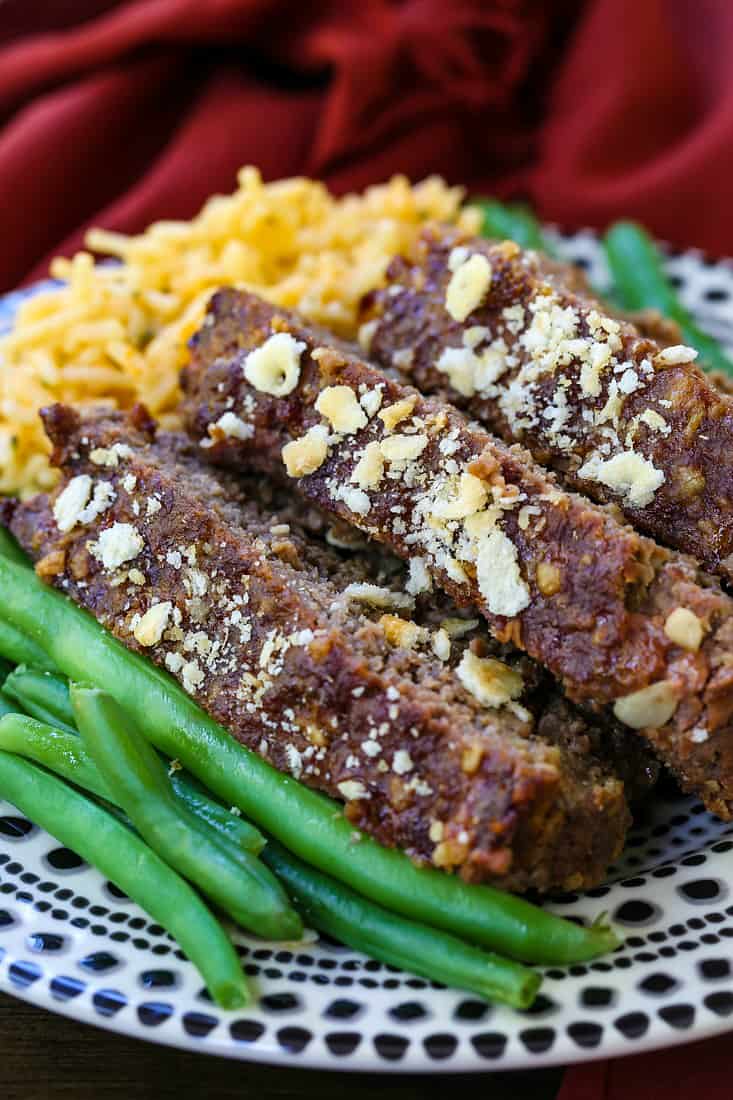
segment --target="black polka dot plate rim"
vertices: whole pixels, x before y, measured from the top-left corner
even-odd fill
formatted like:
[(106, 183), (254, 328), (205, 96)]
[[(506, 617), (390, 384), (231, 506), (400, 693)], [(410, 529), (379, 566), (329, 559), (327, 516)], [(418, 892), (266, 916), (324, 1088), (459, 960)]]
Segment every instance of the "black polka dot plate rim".
[[(237, 1059), (348, 1071), (451, 1072), (521, 1069), (627, 1055), (717, 1035), (733, 1028), (733, 828), (707, 814), (700, 803), (663, 784), (632, 829), (623, 857), (610, 871), (605, 885), (587, 893), (553, 898), (546, 905), (561, 915), (588, 920), (607, 911), (625, 938), (614, 954), (587, 964), (545, 970), (542, 991), (531, 1011), (517, 1012), (397, 971), (314, 934), (310, 943), (269, 944), (235, 933), (238, 949), (258, 995), (257, 1003), (238, 1013), (222, 1012), (210, 1001), (195, 970), (166, 933), (101, 876), (8, 804), (0, 801), (0, 990), (59, 1014), (137, 1038)], [(684, 302), (708, 329), (733, 349), (733, 265), (690, 252), (669, 255), (666, 263)], [(581, 263), (599, 288), (606, 279), (600, 248), (592, 231), (554, 237), (565, 255)], [(10, 324), (17, 305), (34, 287), (0, 298), (0, 332)]]

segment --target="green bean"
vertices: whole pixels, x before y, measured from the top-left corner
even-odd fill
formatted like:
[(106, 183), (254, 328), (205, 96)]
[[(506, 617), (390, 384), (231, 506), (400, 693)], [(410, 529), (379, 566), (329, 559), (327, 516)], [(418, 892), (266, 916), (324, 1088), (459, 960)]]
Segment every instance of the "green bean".
[(196, 816), (200, 818), (237, 847), (258, 856), (265, 846), (265, 838), (255, 826), (241, 816), (240, 812), (233, 812), (214, 800), (193, 777), (182, 771), (175, 771), (170, 777), (171, 784), (176, 794)]
[(541, 984), (540, 975), (522, 965), (467, 945), (455, 936), (406, 919), (382, 908), (327, 875), (308, 866), (276, 842), (269, 839), (262, 857), (284, 884), (294, 903), (308, 923), (351, 947), (386, 963), (453, 987), (471, 991), (489, 1000), (501, 1001), (523, 1010), (530, 1006)]
[(518, 204), (504, 204), (495, 199), (473, 199), (470, 204), (478, 207), (482, 214), (483, 220), (481, 231), (483, 235), (494, 238), (514, 240), (521, 248), (539, 250), (550, 256), (556, 256), (556, 251), (553, 245), (543, 233), (539, 222), (527, 206)]
[(31, 567), (31, 561), (20, 546), (17, 541), (7, 528), (0, 526), (0, 554), (19, 564)]
[(78, 733), (75, 727), (75, 718), (70, 698), (68, 679), (61, 674), (43, 671), (24, 665), (20, 665), (15, 668), (11, 687), (15, 686), (22, 692), (24, 688), (28, 690), (27, 695), (37, 703), (43, 703), (43, 708), (51, 717), (47, 724), (57, 726), (61, 725), (71, 729), (74, 733)]
[[(0, 710), (0, 716), (10, 714), (9, 718), (0, 717), (0, 749), (30, 758), (50, 770), (112, 804), (115, 797), (86, 750), (78, 734), (18, 713), (12, 703), (8, 702), (6, 710)], [(176, 794), (200, 820), (225, 838), (234, 848), (257, 854), (263, 849), (265, 841), (261, 833), (245, 819), (228, 811), (202, 791), (192, 778), (177, 771), (171, 778), (171, 784)], [(3, 701), (0, 691), (0, 708)]]
[(69, 698), (68, 687), (64, 679), (52, 673), (19, 665), (9, 676), (3, 686), (4, 692), (11, 698), (17, 700), (23, 711), (42, 722), (61, 727), (71, 732), (75, 732), (73, 712)]
[[(50, 726), (61, 727), (76, 734), (73, 711), (70, 700), (68, 682), (62, 677), (19, 666), (11, 678), (9, 694), (20, 702), (24, 711)], [(213, 800), (194, 779), (174, 764), (169, 773), (170, 781), (176, 794), (198, 818), (205, 821), (214, 829), (243, 850), (258, 854), (264, 846), (265, 840), (261, 833), (251, 824)]]
[(127, 650), (84, 611), (42, 583), (28, 571), (0, 558), (0, 603), (15, 626), (35, 638), (67, 676), (96, 684), (109, 691), (140, 729), (165, 754), (178, 760), (228, 805), (234, 805), (301, 858), (387, 908), (524, 961), (551, 964), (582, 962), (613, 949), (619, 941), (611, 929), (598, 925), (587, 928), (568, 922), (521, 899), (490, 887), (469, 885), (441, 871), (416, 868), (403, 853), (383, 847), (365, 835), (355, 844), (352, 827), (339, 804), (281, 774), (240, 744), (209, 716), (165, 672), (140, 655)]
[[(10, 665), (31, 664), (42, 670), (53, 671), (54, 667), (42, 648), (36, 645), (9, 624), (3, 620), (2, 611), (0, 606), (0, 657), (3, 666), (0, 672), (0, 678), (4, 679), (10, 671)], [(8, 529), (0, 525), (0, 555), (17, 564), (30, 567), (30, 560)]]
[(86, 748), (113, 796), (112, 801), (120, 806), (152, 849), (214, 901), (241, 926), (268, 939), (299, 939), (302, 934), (302, 922), (287, 900), (286, 894), (273, 874), (251, 853), (232, 849), (213, 829), (201, 827), (201, 823), (175, 795), (162, 763), (152, 747), (135, 729), (129, 718), (111, 696), (100, 690), (71, 684), (71, 700), (78, 727)]
[(241, 1008), (248, 1000), (248, 989), (235, 949), (223, 929), (192, 888), (131, 831), (103, 809), (53, 776), (32, 764), (8, 753), (0, 752), (0, 794), (36, 823), (92, 865), (121, 889), (172, 935), (201, 974), (214, 1000), (225, 1009)]
[[(15, 664), (25, 664), (46, 670), (53, 671), (55, 667), (42, 647), (7, 621), (1, 602), (0, 604), (0, 656)], [(15, 568), (24, 568), (16, 564)]]
[(4, 684), (8, 676), (12, 672), (14, 665), (0, 656), (0, 687)]
[(2, 690), (0, 690), (0, 720), (4, 715), (11, 714), (16, 714), (18, 711), (18, 707), (15, 701), (6, 696)]
[[(383, 961), (495, 1000), (501, 1000), (519, 1007), (528, 1007), (539, 985), (539, 977), (522, 966), (467, 946), (456, 938), (389, 913), (326, 876), (310, 869), (271, 839), (262, 858), (283, 883), (288, 893), (310, 924)], [(34, 719), (15, 714), (0, 720), (0, 750), (29, 757), (100, 798), (114, 803), (114, 796), (86, 751), (79, 736), (45, 726)]]
[[(18, 701), (21, 710), (49, 726), (59, 727), (76, 734), (67, 680), (60, 676), (19, 665), (6, 682), (7, 696)], [(255, 827), (211, 798), (192, 777), (174, 766), (169, 778), (176, 794), (199, 819), (203, 820), (237, 846), (256, 855), (264, 848), (265, 839)]]
[(733, 363), (717, 340), (699, 328), (681, 302), (665, 273), (661, 254), (650, 237), (642, 227), (631, 221), (620, 221), (613, 224), (604, 237), (605, 254), (621, 303), (628, 310), (655, 308), (679, 325), (685, 343), (695, 348), (706, 366), (733, 375)]
[(0, 719), (0, 751), (15, 754), (31, 760), (66, 780), (111, 804), (115, 804), (113, 794), (86, 750), (78, 734), (16, 712), (5, 712)]

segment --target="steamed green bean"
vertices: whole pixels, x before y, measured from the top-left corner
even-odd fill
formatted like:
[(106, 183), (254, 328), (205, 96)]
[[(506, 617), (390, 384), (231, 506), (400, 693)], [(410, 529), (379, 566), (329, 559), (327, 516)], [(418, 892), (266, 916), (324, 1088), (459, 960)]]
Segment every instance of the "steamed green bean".
[(628, 221), (620, 221), (612, 225), (604, 239), (605, 253), (618, 296), (624, 308), (629, 310), (656, 309), (679, 325), (684, 342), (697, 350), (703, 365), (733, 375), (733, 362), (717, 340), (698, 326), (682, 303), (665, 273), (661, 254), (648, 233), (638, 224)]
[(619, 940), (608, 926), (582, 927), (562, 919), (520, 898), (490, 887), (470, 885), (437, 870), (416, 868), (402, 852), (383, 847), (366, 835), (354, 844), (353, 829), (338, 804), (277, 771), (234, 739), (208, 715), (164, 672), (140, 655), (127, 650), (84, 611), (62, 595), (44, 586), (31, 572), (0, 557), (0, 605), (13, 625), (33, 637), (67, 676), (90, 682), (108, 690), (140, 729), (164, 754), (176, 758), (224, 802), (234, 805), (302, 859), (354, 888), (357, 892), (393, 911), (524, 961), (557, 964), (584, 961), (613, 949)]
[(307, 922), (351, 947), (379, 960), (451, 986), (472, 991), (487, 999), (502, 1001), (518, 1008), (526, 1008), (532, 1003), (541, 983), (540, 975), (520, 964), (468, 945), (456, 937), (385, 910), (329, 876), (308, 866), (276, 842), (268, 841), (262, 857), (284, 884), (292, 899)]
[(132, 831), (99, 806), (55, 777), (25, 760), (5, 752), (0, 752), (0, 794), (37, 824), (102, 872), (170, 933), (200, 972), (214, 1000), (225, 1009), (235, 1009), (244, 1006), (249, 999), (247, 985), (235, 949), (223, 929), (192, 888), (162, 860)]
[(111, 801), (122, 808), (140, 834), (163, 859), (196, 885), (242, 927), (269, 939), (299, 939), (302, 934), (302, 923), (275, 877), (252, 853), (234, 849), (211, 828), (202, 824), (175, 795), (161, 760), (111, 696), (95, 688), (72, 685), (71, 700), (77, 723), (85, 746), (112, 795)]

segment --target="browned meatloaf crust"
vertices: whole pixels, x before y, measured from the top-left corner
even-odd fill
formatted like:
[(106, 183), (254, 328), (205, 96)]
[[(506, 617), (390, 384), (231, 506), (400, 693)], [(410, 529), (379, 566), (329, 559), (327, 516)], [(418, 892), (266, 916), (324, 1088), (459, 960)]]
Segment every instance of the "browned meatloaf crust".
[[(622, 847), (629, 816), (621, 782), (585, 748), (547, 742), (536, 734), (532, 714), (518, 703), (497, 707), (483, 706), (429, 649), (411, 650), (391, 645), (379, 620), (385, 609), (365, 609), (329, 577), (328, 554), (290, 535), (255, 507), (235, 508), (217, 479), (179, 460), (171, 437), (155, 443), (153, 425), (139, 408), (127, 422), (117, 414), (81, 422), (71, 409), (55, 405), (43, 415), (63, 477), (55, 493), (15, 506), (11, 529), (37, 561), (37, 571), (89, 610), (130, 648), (138, 649), (169, 670), (195, 698), (239, 740), (303, 782), (346, 801), (349, 819), (385, 844), (402, 847), (414, 858), (457, 870), (468, 880), (493, 880), (516, 890), (597, 883)], [(486, 682), (496, 693), (520, 680), (512, 670), (496, 662)]]
[(286, 477), (286, 465), (301, 495), (380, 541), (427, 573), (459, 603), (477, 605), (499, 641), (512, 642), (554, 673), (572, 700), (612, 704), (618, 718), (643, 733), (688, 789), (698, 792), (712, 811), (729, 817), (733, 798), (733, 601), (690, 560), (666, 551), (616, 520), (611, 512), (563, 490), (521, 448), (504, 446), (444, 402), (427, 399), (340, 348), (328, 345), (328, 336), (245, 292), (219, 291), (192, 346), (192, 359), (183, 372), (184, 412), (190, 432), (212, 462)]
[[(410, 620), (431, 633), (443, 629), (450, 630), (452, 643), (446, 663), (455, 668), (459, 663), (466, 646), (520, 669), (525, 687), (520, 702), (533, 713), (538, 734), (552, 743), (607, 760), (614, 773), (623, 780), (626, 797), (633, 807), (648, 795), (658, 780), (660, 764), (647, 744), (606, 712), (586, 713), (563, 697), (548, 671), (510, 645), (502, 645), (488, 633), (485, 622), (474, 607), (459, 608), (445, 592), (433, 589), (416, 595)], [(329, 576), (340, 583), (371, 582), (403, 592), (408, 578), (404, 562), (390, 553), (382, 544), (365, 540), (359, 532), (336, 520), (271, 479), (244, 475), (234, 476), (220, 468), (217, 479), (240, 507), (251, 507), (254, 500), (278, 528), (288, 526), (289, 534), (304, 546), (306, 554), (316, 544), (326, 548)], [(416, 645), (428, 644), (420, 634)]]
[[(388, 286), (369, 295), (363, 304), (363, 339), (376, 362), (397, 368), (421, 390), (450, 400), (509, 442), (522, 442), (539, 461), (559, 470), (567, 484), (599, 500), (616, 502), (635, 526), (666, 544), (694, 555), (708, 569), (733, 580), (733, 401), (696, 367), (692, 349), (667, 346), (672, 330), (649, 321), (639, 327), (607, 314), (594, 298), (565, 281), (565, 269), (509, 242), (495, 243), (446, 231), (425, 230), (409, 258), (395, 257), (388, 271)], [(485, 292), (463, 301), (476, 304), (466, 315), (446, 293), (466, 255), (489, 267)], [(651, 331), (663, 339), (647, 338)]]
[[(659, 775), (659, 763), (645, 743), (609, 715), (583, 713), (563, 696), (547, 671), (511, 645), (503, 645), (490, 636), (482, 619), (472, 608), (459, 609), (447, 594), (433, 590), (415, 595), (415, 608), (396, 617), (364, 604), (363, 611), (379, 621), (392, 644), (434, 652), (437, 631), (451, 632), (449, 653), (441, 658), (446, 669), (457, 669), (467, 647), (478, 656), (495, 658), (520, 672), (524, 689), (516, 701), (531, 713), (537, 735), (550, 743), (562, 745), (574, 758), (578, 769), (596, 767), (596, 756), (622, 780), (628, 803), (638, 803), (652, 789)], [(266, 478), (235, 476), (225, 469), (202, 471), (198, 448), (180, 433), (160, 433), (156, 447), (168, 453), (191, 481), (207, 491), (213, 475), (217, 483), (217, 506), (231, 524), (241, 526), (242, 511), (259, 522), (266, 517), (274, 551), (287, 558), (294, 544), (300, 559), (311, 564), (341, 590), (353, 583), (373, 583), (402, 595), (407, 578), (404, 563), (378, 543), (366, 543), (356, 531), (341, 524), (336, 527), (321, 510), (307, 504), (293, 492)]]
[[(579, 773), (596, 769), (599, 760), (623, 781), (627, 802), (638, 803), (654, 787), (659, 774), (659, 763), (644, 742), (607, 714), (586, 714), (564, 697), (548, 672), (521, 652), (492, 638), (480, 616), (471, 608), (459, 609), (446, 593), (433, 590), (415, 595), (415, 606), (406, 619), (363, 605), (363, 612), (379, 622), (393, 644), (435, 652), (437, 631), (450, 632), (450, 650), (442, 656), (444, 668), (456, 671), (467, 647), (478, 656), (494, 658), (514, 668), (522, 677), (523, 689), (516, 702), (531, 713), (535, 734), (552, 745), (561, 745), (572, 758)], [(273, 552), (287, 560), (295, 548), (299, 559), (312, 565), (342, 591), (350, 584), (373, 583), (401, 594), (405, 590), (406, 574), (404, 563), (378, 543), (365, 543), (358, 533), (342, 524), (337, 529), (321, 510), (308, 505), (292, 491), (266, 478), (237, 476), (222, 468), (214, 472), (202, 468), (199, 448), (180, 433), (160, 433), (156, 447), (170, 457), (200, 491), (207, 494), (215, 477), (217, 492), (216, 505), (228, 522), (240, 527), (243, 512), (259, 524), (266, 519)]]

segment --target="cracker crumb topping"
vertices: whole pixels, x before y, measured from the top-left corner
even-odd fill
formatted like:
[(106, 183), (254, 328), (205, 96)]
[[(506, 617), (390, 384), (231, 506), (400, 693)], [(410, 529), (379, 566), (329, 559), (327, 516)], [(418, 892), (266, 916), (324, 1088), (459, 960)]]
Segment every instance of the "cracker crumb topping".
[(195, 694), (196, 690), (204, 683), (205, 674), (196, 660), (184, 662), (180, 670), (182, 686), (190, 694)]
[(72, 478), (57, 497), (53, 506), (53, 513), (59, 531), (65, 533), (73, 529), (88, 501), (92, 490), (92, 478), (85, 473)]
[(513, 617), (528, 606), (530, 601), (529, 589), (520, 572), (516, 547), (500, 528), (494, 528), (479, 549), (476, 563), (477, 569), (476, 573), (479, 589), (491, 614)]
[(135, 624), (133, 630), (133, 635), (140, 645), (147, 647), (156, 645), (161, 639), (166, 628), (173, 606), (169, 600), (152, 605)]
[(474, 654), (470, 649), (466, 649), (456, 670), (456, 674), (465, 688), (483, 705), (491, 707), (499, 707), (519, 697), (522, 693), (524, 685), (521, 674), (504, 663), (493, 658), (481, 658)]
[(451, 520), (464, 519), (483, 509), (488, 499), (488, 489), (483, 481), (468, 471), (464, 471), (458, 476), (455, 495), (447, 499), (440, 499), (436, 503), (432, 514), (443, 520)]
[(90, 523), (110, 507), (117, 496), (111, 482), (102, 481), (95, 483), (89, 475), (83, 474), (72, 478), (55, 500), (53, 507), (53, 514), (59, 531), (65, 533), (73, 529), (77, 524), (82, 525)]
[(342, 500), (350, 511), (359, 516), (366, 516), (371, 508), (371, 502), (367, 494), (363, 489), (349, 485), (339, 484), (333, 493), (335, 501)]
[(509, 368), (514, 358), (509, 355), (507, 346), (503, 338), (498, 337), (482, 350), (476, 350), (478, 344), (488, 334), (488, 330), (480, 326), (474, 326), (463, 333), (463, 346), (450, 346), (443, 349), (436, 363), (436, 368), (446, 374), (451, 384), (462, 396), (470, 397), (478, 393), (484, 396), (496, 396), (499, 392), (495, 384)]
[(401, 775), (408, 774), (415, 767), (409, 752), (403, 749), (398, 749), (395, 753), (393, 758), (392, 769), (396, 774)]
[(128, 445), (122, 442), (118, 442), (113, 444), (110, 448), (94, 448), (89, 454), (89, 459), (93, 464), (113, 468), (118, 466), (120, 459), (130, 458), (133, 453), (132, 448)]
[(277, 332), (272, 335), (258, 348), (252, 351), (246, 356), (243, 367), (245, 378), (257, 390), (278, 397), (285, 396), (293, 391), (298, 383), (300, 375), (300, 358), (307, 345), (286, 332)]
[(282, 449), (282, 456), (288, 476), (295, 478), (299, 478), (315, 472), (324, 462), (328, 453), (328, 432), (324, 425), (314, 425), (303, 436), (284, 445)]
[(705, 632), (703, 623), (693, 611), (683, 607), (678, 607), (671, 612), (667, 618), (664, 627), (666, 635), (677, 645), (692, 652), (699, 650)]
[(427, 435), (423, 434), (414, 435), (396, 434), (382, 439), (380, 446), (383, 457), (394, 468), (402, 468), (419, 457), (427, 445), (428, 441)]
[(105, 570), (113, 571), (126, 562), (133, 559), (142, 551), (144, 544), (143, 538), (134, 526), (128, 523), (115, 522), (112, 526), (101, 531), (97, 540), (87, 544), (92, 555), (100, 561)]
[(613, 707), (614, 715), (623, 723), (635, 729), (652, 728), (661, 728), (671, 719), (677, 708), (678, 698), (674, 685), (668, 681), (660, 681), (616, 700)]
[(369, 418), (375, 416), (379, 410), (381, 406), (383, 398), (383, 385), (379, 384), (361, 394), (359, 402)]
[(328, 420), (334, 431), (344, 435), (353, 434), (366, 426), (368, 419), (354, 392), (348, 385), (335, 385), (324, 388), (320, 393), (315, 404), (315, 409)]
[(410, 595), (398, 592), (385, 587), (370, 583), (362, 582), (356, 582), (348, 585), (343, 592), (344, 597), (349, 601), (366, 603), (373, 607), (387, 609), (411, 609), (414, 605), (414, 600)]
[(379, 324), (379, 320), (375, 319), (361, 324), (358, 329), (357, 338), (359, 345), (366, 354), (370, 352), (372, 340)]
[(362, 490), (377, 488), (382, 480), (384, 469), (384, 458), (379, 441), (373, 439), (365, 447), (351, 474), (351, 480)]
[(652, 430), (666, 436), (671, 433), (671, 427), (660, 413), (650, 408), (648, 408), (640, 415), (639, 420), (644, 423)]
[(468, 247), (464, 245), (459, 245), (452, 248), (447, 261), (449, 271), (453, 273), (465, 263), (470, 256), (470, 252)]
[(416, 395), (409, 395), (382, 409), (379, 413), (379, 417), (382, 421), (386, 431), (391, 432), (398, 424), (412, 415), (416, 402)]
[(244, 421), (231, 411), (226, 411), (215, 423), (208, 426), (208, 432), (213, 441), (225, 437), (243, 440), (251, 438), (254, 433), (253, 425)]
[(451, 643), (449, 635), (445, 629), (442, 627), (433, 634), (432, 647), (434, 653), (441, 661), (446, 662), (449, 660), (451, 651)]
[(426, 641), (428, 637), (428, 631), (411, 620), (406, 620), (391, 614), (384, 614), (379, 618), (379, 623), (390, 645), (407, 649), (413, 649), (420, 643)]
[(672, 345), (659, 351), (655, 357), (655, 364), (662, 366), (668, 366), (681, 364), (695, 361), (698, 356), (697, 350), (691, 347), (683, 345)]
[[(490, 287), (492, 278), (492, 269), (487, 257), (477, 253), (462, 259), (452, 268), (452, 275), (447, 287), (445, 304), (448, 312), (455, 321), (462, 322), (483, 302)], [(457, 250), (453, 250), (452, 257)]]
[(406, 590), (410, 595), (415, 596), (422, 593), (431, 591), (433, 586), (432, 582), (432, 578), (427, 568), (425, 558), (418, 556), (410, 559), (408, 569), (408, 578), (405, 585)]
[(337, 784), (337, 788), (346, 801), (352, 801), (362, 799), (369, 797), (369, 792), (363, 783), (357, 780), (345, 780)]
[(634, 507), (645, 507), (652, 503), (656, 491), (665, 481), (664, 471), (655, 467), (652, 461), (632, 449), (614, 455), (606, 460), (595, 451), (577, 472), (579, 477), (597, 481), (622, 495), (628, 504)]

